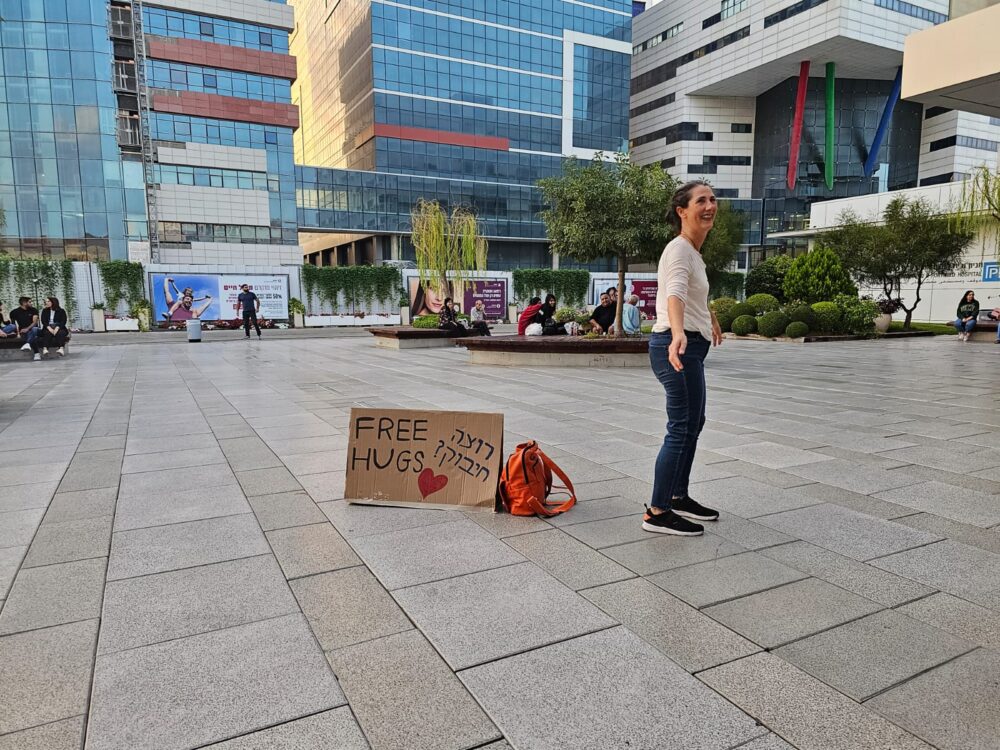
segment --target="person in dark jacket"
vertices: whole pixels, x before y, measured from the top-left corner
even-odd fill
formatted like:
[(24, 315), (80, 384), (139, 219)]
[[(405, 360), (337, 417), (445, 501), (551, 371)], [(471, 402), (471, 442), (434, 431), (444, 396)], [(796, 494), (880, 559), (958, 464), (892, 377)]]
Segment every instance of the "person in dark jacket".
[(537, 314), (541, 308), (541, 298), (536, 296), (530, 299), (528, 305), (520, 315), (518, 321), (518, 335), (522, 336), (526, 335), (526, 329), (530, 324), (535, 323)]
[(57, 297), (48, 297), (44, 308), (41, 314), (41, 328), (38, 335), (31, 344), (34, 353), (33, 360), (40, 361), (43, 355), (48, 355), (50, 347), (56, 348), (59, 356), (65, 356), (64, 346), (69, 334), (68, 326), (68, 316), (65, 310), (61, 308)]
[(467, 336), (469, 332), (462, 323), (457, 320), (457, 313), (454, 308), (454, 303), (452, 297), (446, 298), (439, 314), (439, 329), (451, 331), (458, 336)]
[(972, 290), (968, 290), (963, 296), (957, 308), (956, 313), (957, 317), (954, 324), (958, 332), (959, 339), (963, 341), (968, 341), (971, 333), (974, 330), (980, 309), (980, 303), (975, 299), (975, 295)]
[(555, 321), (554, 316), (557, 309), (557, 302), (556, 297), (552, 294), (548, 294), (542, 306), (536, 315), (535, 321), (541, 324), (543, 328), (543, 335), (566, 335), (565, 325)]

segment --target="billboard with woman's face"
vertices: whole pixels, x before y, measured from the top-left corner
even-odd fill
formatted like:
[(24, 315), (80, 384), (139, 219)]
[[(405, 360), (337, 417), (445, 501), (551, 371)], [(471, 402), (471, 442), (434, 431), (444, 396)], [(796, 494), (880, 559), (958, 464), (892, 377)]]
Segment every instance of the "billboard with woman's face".
[(411, 304), (411, 316), (415, 318), (422, 315), (439, 314), (446, 298), (452, 295), (451, 282), (447, 282), (442, 290), (435, 284), (421, 284), (418, 277), (410, 277), (409, 282), (409, 297)]

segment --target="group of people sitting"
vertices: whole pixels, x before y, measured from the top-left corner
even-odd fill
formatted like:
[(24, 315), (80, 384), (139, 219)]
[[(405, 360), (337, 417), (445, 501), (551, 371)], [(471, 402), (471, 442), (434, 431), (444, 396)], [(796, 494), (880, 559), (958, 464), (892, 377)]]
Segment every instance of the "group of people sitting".
[(0, 302), (0, 339), (23, 338), (25, 343), (20, 348), (25, 351), (32, 351), (34, 361), (38, 361), (49, 354), (49, 349), (55, 349), (59, 356), (65, 356), (65, 344), (69, 336), (68, 315), (65, 309), (61, 308), (58, 298), (49, 296), (41, 313), (32, 306), (31, 297), (21, 296), (19, 300), (19, 305), (8, 313)]
[(469, 315), (470, 326), (467, 328), (458, 318), (458, 312), (455, 308), (453, 299), (447, 296), (439, 314), (439, 329), (450, 331), (456, 336), (491, 336), (490, 330), (486, 320), (485, 307), (482, 300), (477, 300)]
[[(540, 335), (567, 335), (566, 325), (555, 320), (557, 301), (555, 295), (547, 294), (544, 304), (539, 296), (531, 298), (528, 305), (518, 318), (518, 335), (530, 335), (539, 329), (529, 330), (532, 325), (541, 325)], [(616, 287), (611, 287), (600, 295), (599, 302), (588, 318), (591, 332), (602, 334), (614, 334), (618, 291)], [(622, 329), (625, 334), (633, 335), (641, 332), (641, 316), (637, 304), (639, 300), (638, 295), (631, 295), (623, 306), (622, 319)]]
[[(980, 303), (976, 298), (973, 290), (967, 290), (961, 299), (956, 310), (956, 318), (953, 324), (957, 330), (959, 340), (968, 341), (980, 317)], [(1000, 344), (1000, 306), (987, 313), (988, 320), (998, 321), (995, 343)]]

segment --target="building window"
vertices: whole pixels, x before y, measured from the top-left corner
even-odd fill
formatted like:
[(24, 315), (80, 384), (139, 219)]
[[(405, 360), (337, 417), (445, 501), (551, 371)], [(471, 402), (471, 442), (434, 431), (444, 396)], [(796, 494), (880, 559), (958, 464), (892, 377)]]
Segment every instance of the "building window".
[(958, 135), (948, 137), (934, 141), (929, 144), (929, 151), (932, 152), (952, 147), (961, 147), (987, 151), (996, 153), (1000, 146), (1000, 142), (991, 140), (971, 137), (967, 136)]
[[(730, 199), (735, 198), (739, 198), (739, 190), (734, 188), (712, 188), (717, 198), (726, 198)], [(744, 262), (740, 267), (745, 267), (745, 257)]]
[(217, 88), (217, 79), (215, 75), (211, 74), (203, 74), (203, 86), (206, 88)]
[(698, 130), (699, 123), (693, 122), (681, 122), (632, 139), (631, 146), (633, 147), (653, 142), (660, 139), (664, 139), (666, 145), (682, 141), (713, 141), (713, 133)]
[(800, 0), (800, 1), (764, 18), (764, 29), (768, 28), (781, 22), (820, 5), (828, 0)]
[(265, 32), (260, 32), (259, 37), (259, 42), (262, 47), (272, 47), (272, 37), (271, 33)]
[(647, 40), (640, 44), (633, 47), (633, 54), (638, 54), (659, 44), (679, 34), (683, 29), (683, 21), (669, 28), (663, 32)]
[(635, 94), (672, 79), (676, 76), (677, 68), (739, 41), (749, 36), (751, 27), (745, 26), (710, 43), (685, 54), (636, 77), (631, 80), (631, 94)]
[(731, 132), (736, 133), (747, 134), (752, 133), (752, 125), (748, 123), (731, 123)]
[(989, 124), (995, 126), (1000, 126), (1000, 118), (996, 117), (989, 117)]
[(667, 169), (676, 167), (676, 157), (670, 157), (661, 161), (660, 164), (662, 168)]
[(924, 113), (924, 119), (929, 119), (952, 111), (951, 109), (943, 107), (938, 106), (934, 106), (926, 109)]
[(704, 20), (702, 26), (703, 29), (709, 28), (725, 19), (735, 15), (747, 8), (748, 4), (748, 0), (721, 0), (721, 11)]
[(663, 97), (658, 98), (647, 103), (638, 106), (630, 110), (630, 117), (636, 117), (662, 107), (669, 105), (675, 101), (675, 94), (671, 93)]
[(879, 7), (887, 9), (912, 17), (938, 24), (943, 23), (949, 19), (948, 15), (921, 7), (899, 0), (874, 0), (874, 4)]
[(207, 37), (214, 37), (214, 26), (213, 22), (207, 21), (201, 21), (199, 26), (200, 30), (200, 35)]

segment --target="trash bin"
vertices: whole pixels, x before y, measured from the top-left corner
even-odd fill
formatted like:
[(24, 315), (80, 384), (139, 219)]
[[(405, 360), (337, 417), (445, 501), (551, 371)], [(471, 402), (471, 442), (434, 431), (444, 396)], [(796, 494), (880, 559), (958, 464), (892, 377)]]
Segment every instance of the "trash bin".
[(202, 340), (202, 331), (200, 319), (191, 318), (187, 322), (186, 329), (189, 343), (200, 343)]

